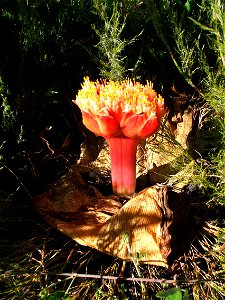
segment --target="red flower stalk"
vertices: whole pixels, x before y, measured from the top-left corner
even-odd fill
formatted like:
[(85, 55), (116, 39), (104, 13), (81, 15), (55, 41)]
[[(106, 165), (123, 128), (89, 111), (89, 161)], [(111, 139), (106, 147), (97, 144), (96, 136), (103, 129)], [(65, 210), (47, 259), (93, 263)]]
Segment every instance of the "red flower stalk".
[(121, 82), (113, 81), (91, 82), (87, 76), (74, 102), (78, 105), (82, 112), (83, 122), (86, 127), (97, 135), (102, 136), (107, 140), (110, 148), (112, 184), (114, 194), (126, 196), (132, 195), (135, 191), (136, 185), (136, 154), (137, 146), (141, 140), (153, 135), (159, 128), (161, 118), (164, 113), (164, 99), (154, 91), (152, 83), (147, 82), (145, 86), (138, 82), (134, 82), (127, 80)]

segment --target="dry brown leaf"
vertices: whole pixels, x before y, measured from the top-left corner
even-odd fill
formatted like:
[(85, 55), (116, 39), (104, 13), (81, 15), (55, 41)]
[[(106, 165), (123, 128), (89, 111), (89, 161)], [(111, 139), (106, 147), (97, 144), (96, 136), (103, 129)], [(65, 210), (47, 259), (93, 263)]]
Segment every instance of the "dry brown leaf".
[[(148, 188), (136, 195), (122, 207), (119, 197), (111, 196), (105, 197), (98, 191), (93, 186), (87, 185), (75, 167), (74, 167), (56, 183), (50, 186), (45, 193), (35, 198), (34, 202), (37, 208), (51, 225), (78, 242), (83, 245), (92, 247), (110, 255), (118, 257), (128, 261), (132, 259), (128, 249), (129, 245), (133, 256), (145, 254), (141, 259), (142, 262), (162, 266), (166, 266), (168, 254), (170, 253), (170, 236), (168, 233), (168, 227), (171, 221), (171, 213), (167, 206), (167, 191), (165, 187), (160, 187), (156, 186)], [(127, 243), (124, 238), (126, 234), (130, 237)]]

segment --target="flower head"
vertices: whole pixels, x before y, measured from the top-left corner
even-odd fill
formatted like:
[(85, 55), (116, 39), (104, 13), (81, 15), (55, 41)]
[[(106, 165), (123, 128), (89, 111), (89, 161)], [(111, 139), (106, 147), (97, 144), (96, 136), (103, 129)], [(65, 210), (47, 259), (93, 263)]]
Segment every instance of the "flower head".
[(86, 127), (98, 135), (105, 137), (116, 137), (121, 136), (131, 138), (143, 139), (155, 133), (159, 126), (160, 120), (164, 113), (164, 99), (154, 91), (152, 82), (149, 82), (145, 85), (135, 81), (127, 80), (121, 82), (115, 81), (98, 81), (94, 82), (90, 81), (88, 77), (85, 77), (83, 85), (74, 102), (78, 105), (82, 112), (83, 122)]
[(135, 192), (136, 182), (136, 154), (137, 146), (141, 140), (146, 138), (156, 132), (160, 124), (160, 120), (164, 113), (164, 99), (154, 91), (152, 83), (148, 82), (145, 86), (138, 82), (127, 80), (121, 82), (115, 81), (101, 81), (91, 82), (87, 76), (74, 102), (78, 105), (82, 112), (83, 122), (87, 128), (96, 134), (106, 138), (109, 144), (111, 160), (111, 166), (112, 184), (114, 193), (118, 195), (131, 195)]

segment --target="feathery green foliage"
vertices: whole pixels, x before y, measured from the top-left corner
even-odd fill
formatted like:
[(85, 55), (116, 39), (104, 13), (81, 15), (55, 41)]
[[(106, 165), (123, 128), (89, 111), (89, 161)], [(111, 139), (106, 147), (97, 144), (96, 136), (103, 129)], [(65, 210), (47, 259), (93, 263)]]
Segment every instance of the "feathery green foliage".
[(125, 53), (127, 46), (135, 42), (137, 38), (137, 36), (131, 39), (127, 39), (123, 36), (123, 32), (126, 25), (126, 15), (123, 14), (122, 8), (122, 3), (118, 1), (114, 1), (112, 5), (112, 9), (111, 11), (105, 2), (101, 0), (93, 0), (93, 6), (97, 15), (103, 23), (102, 28), (98, 29), (94, 23), (93, 28), (95, 32), (99, 38), (99, 42), (96, 46), (98, 50), (100, 76), (107, 79), (112, 80), (122, 80), (126, 78), (128, 70), (127, 63), (127, 58)]
[(101, 0), (94, 0), (93, 3), (96, 12), (103, 22), (103, 28), (99, 30), (94, 25), (93, 27), (95, 31), (99, 38), (99, 43), (97, 44), (100, 60), (99, 69), (100, 67), (100, 75), (104, 78), (112, 80), (121, 80), (124, 78), (126, 70), (124, 65), (126, 57), (123, 54), (126, 43), (121, 37), (125, 24), (126, 24), (125, 19), (121, 21), (121, 15), (118, 9), (118, 3), (114, 3), (113, 7), (113, 11), (111, 17), (108, 17), (106, 7)]

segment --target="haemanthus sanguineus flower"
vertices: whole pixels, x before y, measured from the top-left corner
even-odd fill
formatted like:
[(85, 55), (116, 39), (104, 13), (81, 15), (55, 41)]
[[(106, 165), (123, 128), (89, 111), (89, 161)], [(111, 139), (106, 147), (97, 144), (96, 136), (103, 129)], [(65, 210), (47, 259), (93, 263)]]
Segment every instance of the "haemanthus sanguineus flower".
[(82, 111), (83, 122), (86, 127), (97, 135), (104, 137), (108, 142), (110, 151), (112, 184), (114, 194), (126, 196), (131, 195), (135, 192), (136, 184), (136, 156), (137, 146), (141, 140), (153, 135), (159, 128), (161, 118), (164, 114), (164, 101), (162, 97), (156, 93), (151, 82), (147, 82), (145, 86), (138, 82), (129, 80), (120, 81), (108, 81), (104, 80), (94, 82), (90, 81), (88, 77), (85, 77), (82, 87), (74, 101)]

